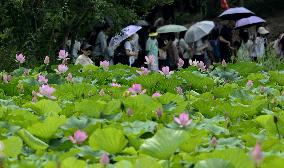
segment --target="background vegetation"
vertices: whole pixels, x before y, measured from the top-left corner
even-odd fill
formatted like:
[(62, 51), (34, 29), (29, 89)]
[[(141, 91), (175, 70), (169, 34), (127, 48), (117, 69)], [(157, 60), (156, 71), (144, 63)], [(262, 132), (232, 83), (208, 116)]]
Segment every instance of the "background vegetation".
[[(47, 55), (54, 57), (60, 47), (64, 46), (68, 37), (72, 39), (86, 36), (87, 32), (90, 32), (95, 25), (100, 25), (106, 16), (111, 17), (114, 21), (116, 29), (133, 22), (140, 18), (155, 18), (157, 13), (161, 12), (161, 10), (173, 10), (176, 15), (176, 20), (185, 24), (189, 22), (196, 14), (200, 14), (204, 17), (214, 18), (220, 11), (220, 0), (52, 0), (7, 0), (0, 2), (0, 61), (0, 70), (4, 69), (9, 70), (14, 69), (16, 65), (14, 59), (16, 52), (23, 52), (27, 57), (27, 66), (32, 67), (40, 62)], [(272, 9), (283, 9), (284, 5), (284, 0), (246, 0), (244, 5), (256, 12), (262, 15), (266, 14), (271, 14)], [(244, 1), (239, 0), (229, 0), (230, 6), (238, 5)], [(188, 19), (177, 19), (182, 16)], [(161, 7), (169, 4), (168, 8)]]

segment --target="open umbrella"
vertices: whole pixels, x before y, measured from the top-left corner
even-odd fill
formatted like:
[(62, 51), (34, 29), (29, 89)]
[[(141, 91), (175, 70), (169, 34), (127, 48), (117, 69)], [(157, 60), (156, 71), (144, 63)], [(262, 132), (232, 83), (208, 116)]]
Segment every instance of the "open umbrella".
[(136, 24), (136, 25), (141, 26), (149, 26), (150, 24), (145, 20), (138, 20)]
[(198, 41), (199, 40), (210, 33), (213, 29), (215, 26), (214, 22), (210, 21), (203, 21), (199, 22), (195, 23), (197, 24), (192, 25), (186, 33), (184, 39), (185, 37), (185, 41), (189, 43)]
[(266, 21), (259, 17), (255, 16), (251, 16), (251, 17), (241, 19), (236, 22), (236, 27), (235, 27), (236, 29), (247, 28), (252, 26), (261, 24), (266, 22)]
[(141, 26), (131, 25), (128, 26), (121, 30), (122, 31), (115, 36), (113, 38), (112, 36), (109, 46), (112, 47), (118, 46), (121, 42), (137, 32), (142, 28)]
[(184, 26), (178, 25), (166, 25), (164, 26), (163, 26), (157, 29), (157, 33), (175, 33), (185, 31), (188, 29)]
[(230, 8), (223, 12), (219, 17), (220, 18), (224, 20), (238, 20), (244, 18), (251, 17), (249, 16), (253, 16), (256, 14), (251, 11), (243, 7), (237, 7), (233, 8)]

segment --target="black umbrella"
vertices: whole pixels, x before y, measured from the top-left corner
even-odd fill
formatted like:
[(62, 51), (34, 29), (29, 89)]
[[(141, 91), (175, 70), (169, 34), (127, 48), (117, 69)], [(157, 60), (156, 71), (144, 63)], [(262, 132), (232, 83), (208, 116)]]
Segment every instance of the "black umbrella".
[(253, 16), (256, 14), (251, 11), (243, 7), (235, 7), (237, 8), (232, 8), (228, 9), (222, 13), (219, 17), (220, 18), (224, 20), (239, 20), (243, 18), (247, 18), (248, 17)]

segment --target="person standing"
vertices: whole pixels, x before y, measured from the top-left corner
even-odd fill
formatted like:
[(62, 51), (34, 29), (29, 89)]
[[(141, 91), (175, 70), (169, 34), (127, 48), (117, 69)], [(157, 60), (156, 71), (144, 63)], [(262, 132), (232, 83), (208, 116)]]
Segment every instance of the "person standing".
[(126, 56), (128, 56), (129, 60), (128, 58), (129, 62), (129, 66), (133, 66), (133, 65), (137, 59), (138, 57), (138, 52), (135, 48), (135, 45), (132, 43), (131, 42), (133, 41), (135, 34), (127, 38), (124, 44), (124, 47)]
[(178, 45), (179, 53), (181, 54), (179, 54), (182, 59), (183, 59), (184, 63), (184, 64), (183, 68), (187, 68), (189, 65), (189, 59), (192, 59), (193, 54), (192, 53), (193, 50), (191, 46), (187, 43), (186, 42), (184, 39), (184, 38), (186, 31), (184, 31), (180, 33), (179, 38)]
[(270, 34), (268, 33), (270, 32), (263, 27), (259, 27), (257, 31), (257, 36), (255, 40), (255, 46), (256, 56), (258, 60), (263, 58), (265, 54), (265, 50), (267, 43), (266, 35)]
[(95, 49), (93, 51), (92, 55), (96, 65), (99, 66), (100, 62), (101, 61), (105, 60), (109, 60), (110, 61), (112, 59), (111, 50), (108, 46), (107, 42), (108, 36), (111, 32), (111, 26), (106, 23), (103, 26), (99, 32), (96, 39), (95, 45)]
[(149, 37), (146, 43), (146, 52), (148, 57), (151, 56), (155, 57), (154, 58), (154, 64), (150, 65), (148, 65), (150, 70), (157, 71), (159, 70), (158, 55), (158, 53), (159, 51), (157, 38), (158, 34), (154, 29), (151, 29), (149, 35)]
[(177, 47), (175, 41), (174, 43), (175, 39), (175, 35), (174, 33), (170, 33), (167, 35), (168, 45), (168, 46), (166, 50), (167, 56), (168, 61), (170, 69), (172, 70), (176, 70), (177, 68), (178, 61), (179, 59), (179, 55)]
[(221, 30), (219, 38), (220, 44), (220, 52), (221, 60), (225, 60), (226, 62), (230, 62), (231, 60), (232, 54), (232, 50), (234, 50), (233, 46), (232, 48), (233, 29), (235, 26), (235, 21), (229, 20), (231, 21), (228, 21), (227, 25), (224, 25)]

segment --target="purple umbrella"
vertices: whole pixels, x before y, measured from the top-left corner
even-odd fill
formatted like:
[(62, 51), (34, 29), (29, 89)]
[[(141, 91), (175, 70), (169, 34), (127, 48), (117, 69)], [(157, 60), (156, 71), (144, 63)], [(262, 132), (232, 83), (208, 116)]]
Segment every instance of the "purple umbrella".
[(251, 16), (251, 17), (241, 19), (236, 22), (236, 27), (235, 27), (236, 29), (245, 28), (252, 26), (261, 24), (266, 22), (266, 21), (259, 17), (255, 16)]
[(111, 47), (117, 47), (121, 42), (129, 37), (134, 34), (142, 28), (141, 26), (131, 25), (128, 26), (121, 30), (121, 32), (116, 35), (117, 36), (112, 37), (109, 45)]
[(251, 17), (249, 16), (254, 16), (255, 14), (249, 10), (243, 7), (234, 7), (236, 8), (232, 8), (228, 9), (222, 13), (222, 14), (218, 17), (224, 20), (238, 20), (244, 18)]

